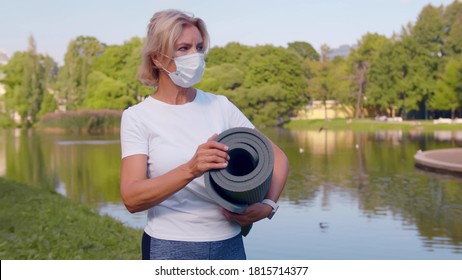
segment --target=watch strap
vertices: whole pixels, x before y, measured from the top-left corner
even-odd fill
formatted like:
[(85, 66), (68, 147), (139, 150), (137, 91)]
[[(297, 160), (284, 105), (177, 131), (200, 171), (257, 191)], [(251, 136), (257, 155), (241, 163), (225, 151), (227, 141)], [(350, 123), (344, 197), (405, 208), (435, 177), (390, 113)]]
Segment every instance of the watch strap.
[(279, 205), (275, 202), (270, 199), (264, 199), (261, 203), (269, 205), (271, 208), (272, 206), (272, 211), (270, 215), (269, 214), (268, 219), (271, 219), (274, 215), (279, 207)]

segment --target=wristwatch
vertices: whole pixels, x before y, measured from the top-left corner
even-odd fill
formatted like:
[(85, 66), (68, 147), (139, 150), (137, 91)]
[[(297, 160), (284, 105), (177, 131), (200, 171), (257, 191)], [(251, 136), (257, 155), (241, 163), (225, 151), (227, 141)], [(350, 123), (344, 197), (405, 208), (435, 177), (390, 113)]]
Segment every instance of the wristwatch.
[(268, 217), (266, 218), (271, 219), (272, 219), (272, 218), (276, 212), (279, 207), (279, 205), (275, 202), (269, 199), (265, 199), (260, 203), (266, 204), (272, 207), (272, 211)]

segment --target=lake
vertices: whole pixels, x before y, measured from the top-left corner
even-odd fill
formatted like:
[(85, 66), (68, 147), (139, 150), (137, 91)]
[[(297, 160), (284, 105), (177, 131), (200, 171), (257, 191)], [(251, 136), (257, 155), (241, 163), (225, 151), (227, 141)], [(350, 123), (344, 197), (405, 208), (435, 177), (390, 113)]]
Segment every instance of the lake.
[[(363, 133), (347, 131), (267, 129), (262, 131), (286, 152), (290, 163), (290, 173), (287, 185), (280, 199), (280, 209), (271, 221), (266, 219), (255, 224), (248, 236), (244, 238), (248, 259), (307, 259), (311, 260), (404, 259), (462, 259), (462, 177), (428, 172), (415, 167), (413, 156), (419, 150), (462, 147), (462, 132), (439, 131), (429, 134), (414, 131), (405, 133), (398, 130)], [(130, 214), (122, 204), (119, 193), (120, 144), (118, 135), (91, 136), (48, 134), (30, 130), (0, 130), (0, 176), (44, 188), (51, 188), (72, 200), (88, 204), (132, 227), (143, 228), (145, 223), (145, 213)]]

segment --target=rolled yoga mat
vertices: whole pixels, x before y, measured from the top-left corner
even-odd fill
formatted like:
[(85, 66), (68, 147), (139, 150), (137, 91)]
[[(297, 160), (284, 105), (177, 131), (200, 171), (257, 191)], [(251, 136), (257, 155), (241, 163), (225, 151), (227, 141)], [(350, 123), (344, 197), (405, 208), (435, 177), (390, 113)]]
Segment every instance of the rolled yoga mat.
[[(269, 189), (273, 173), (274, 159), (274, 154), (271, 144), (263, 134), (254, 129), (243, 127), (239, 127), (229, 129), (221, 133), (215, 140), (228, 146), (229, 148), (228, 153), (230, 157), (227, 168), (207, 171), (204, 175), (206, 189), (211, 198), (224, 208), (232, 212), (241, 213), (251, 204), (261, 202), (265, 197)], [(241, 234), (246, 236), (250, 230), (252, 225), (242, 228)]]

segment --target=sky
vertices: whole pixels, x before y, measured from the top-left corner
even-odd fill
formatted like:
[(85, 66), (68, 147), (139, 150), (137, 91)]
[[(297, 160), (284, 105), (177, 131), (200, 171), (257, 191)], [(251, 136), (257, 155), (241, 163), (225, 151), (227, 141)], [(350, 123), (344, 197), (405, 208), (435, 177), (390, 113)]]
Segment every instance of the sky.
[(10, 56), (15, 52), (27, 50), (28, 36), (33, 35), (39, 53), (50, 55), (61, 65), (69, 42), (80, 35), (93, 36), (103, 43), (119, 45), (135, 36), (144, 37), (146, 33), (146, 27), (153, 14), (158, 11), (172, 8), (191, 13), (205, 21), (211, 38), (211, 46), (224, 46), (231, 41), (251, 46), (268, 44), (286, 47), (288, 43), (296, 41), (308, 42), (318, 51), (323, 43), (334, 49), (344, 44), (351, 45), (356, 44), (366, 33), (377, 33), (388, 37), (400, 32), (403, 26), (415, 22), (423, 7), (429, 4), (436, 6), (451, 4), (454, 0), (227, 0), (81, 0), (77, 1), (61, 0), (0, 0), (0, 48)]

